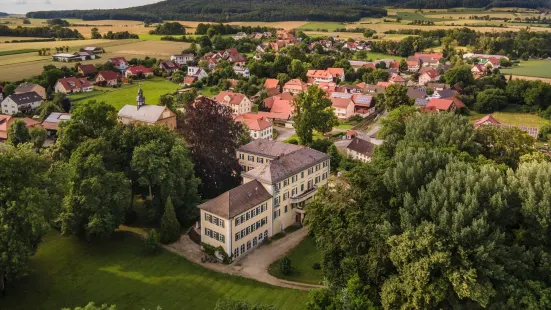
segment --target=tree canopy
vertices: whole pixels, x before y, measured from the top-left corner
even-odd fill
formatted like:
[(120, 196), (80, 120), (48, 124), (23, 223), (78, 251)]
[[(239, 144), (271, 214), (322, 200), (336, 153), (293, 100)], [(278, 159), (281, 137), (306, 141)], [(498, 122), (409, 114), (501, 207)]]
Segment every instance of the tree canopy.
[(333, 110), (332, 103), (326, 96), (325, 92), (314, 84), (305, 91), (296, 96), (293, 102), (294, 108), (293, 120), (297, 135), (299, 138), (301, 143), (306, 145), (312, 143), (314, 130), (324, 133), (331, 131), (333, 127), (337, 125), (338, 120)]

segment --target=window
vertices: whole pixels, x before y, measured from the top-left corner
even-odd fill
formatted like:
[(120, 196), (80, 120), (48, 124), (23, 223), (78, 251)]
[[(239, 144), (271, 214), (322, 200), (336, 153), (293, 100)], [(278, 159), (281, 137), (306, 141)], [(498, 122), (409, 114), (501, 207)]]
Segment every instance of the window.
[(223, 234), (219, 234), (219, 239), (218, 240), (223, 243), (225, 242), (225, 236)]
[(234, 251), (234, 257), (238, 257), (239, 255), (239, 248), (235, 248)]
[(283, 187), (286, 187), (289, 183), (288, 179), (287, 179), (283, 181)]
[(305, 171), (301, 172), (301, 178), (304, 178), (304, 172)]
[(252, 211), (252, 217), (255, 217), (257, 215), (257, 211), (258, 210), (254, 209)]
[(248, 241), (247, 244), (247, 249), (248, 251), (251, 247), (251, 241)]
[(309, 180), (308, 183), (308, 189), (311, 189), (313, 186), (313, 180)]
[(241, 232), (237, 232), (235, 236), (235, 240), (237, 241), (241, 239)]
[(250, 234), (251, 230), (251, 227), (250, 226), (246, 228), (247, 235)]
[(295, 188), (297, 187), (293, 188), (291, 193), (291, 197), (294, 197), (297, 193), (297, 188)]
[(209, 222), (210, 222), (210, 215), (205, 213), (205, 220)]
[(246, 220), (249, 220), (250, 218), (250, 212), (247, 212), (246, 215)]
[(248, 157), (248, 161), (254, 162), (254, 156), (250, 155)]
[(241, 254), (244, 254), (246, 250), (245, 249), (245, 245), (243, 245), (245, 244), (241, 245)]
[[(257, 157), (257, 163), (263, 163), (263, 158), (259, 157)], [(256, 138), (256, 133), (255, 136)]]
[(290, 192), (286, 191), (283, 196), (283, 199), (284, 201), (288, 199), (289, 197), (289, 193)]
[(260, 233), (258, 237), (259, 240), (263, 240), (263, 233)]
[(308, 175), (312, 174), (314, 172), (313, 167), (312, 167), (308, 169)]
[(278, 196), (277, 195), (274, 199), (274, 207), (278, 207), (280, 203), (280, 197)]
[(240, 225), (241, 221), (240, 217), (237, 217), (235, 220), (235, 226), (236, 226)]
[(264, 238), (267, 238), (268, 237), (268, 233), (267, 229), (264, 233)]
[(287, 204), (284, 208), (284, 212), (287, 213), (288, 209), (288, 208)]
[(273, 218), (275, 219), (279, 217), (280, 215), (280, 211), (282, 210), (277, 210), (275, 211), (274, 212), (274, 217)]
[(322, 163), (322, 167), (325, 167), (323, 168), (327, 167), (327, 161), (325, 161)]
[(239, 159), (244, 159), (244, 154), (242, 153), (239, 154)]
[(301, 192), (305, 191), (304, 190), (304, 184), (301, 184)]
[(253, 246), (256, 246), (257, 244), (257, 237), (254, 237), (253, 240)]
[(267, 222), (267, 217), (266, 217), (262, 219), (261, 220), (261, 226), (264, 226)]
[(327, 172), (326, 172), (322, 174), (322, 180), (325, 180), (327, 177)]

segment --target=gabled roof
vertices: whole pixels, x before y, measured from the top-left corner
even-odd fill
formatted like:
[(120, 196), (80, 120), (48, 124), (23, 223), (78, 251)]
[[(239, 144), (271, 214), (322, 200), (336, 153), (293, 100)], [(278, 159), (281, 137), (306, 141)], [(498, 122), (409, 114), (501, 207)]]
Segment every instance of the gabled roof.
[(7, 139), (8, 137), (7, 133), (9, 128), (13, 122), (17, 119), (23, 120), (25, 123), (27, 128), (29, 128), (40, 124), (39, 122), (27, 117), (23, 118), (17, 118), (13, 117), (13, 116), (0, 114), (0, 139)]
[(94, 65), (90, 64), (82, 64), (78, 66), (79, 70), (83, 73), (81, 74), (88, 75), (95, 74), (97, 71), (96, 67)]
[(239, 105), (246, 97), (244, 94), (236, 93), (229, 91), (222, 91), (215, 97), (215, 101), (219, 103), (224, 104)]
[(126, 61), (125, 57), (112, 57), (114, 58), (109, 58), (109, 62), (113, 63), (115, 66), (119, 66), (122, 63), (128, 64), (127, 59)]
[(166, 108), (165, 106), (151, 105), (146, 104), (140, 107), (133, 105), (125, 105), (118, 113), (118, 117), (129, 118), (136, 121), (140, 121), (153, 124), (157, 122), (161, 117)]
[(407, 94), (407, 95), (409, 98), (418, 99), (423, 99), (427, 96), (426, 93), (426, 89), (422, 88), (421, 89), (412, 87), (408, 87)]
[(329, 71), (325, 70), (308, 70), (306, 75), (307, 77), (316, 78), (333, 78), (332, 74)]
[(25, 93), (33, 91), (35, 87), (38, 87), (43, 88), (43, 87), (37, 84), (31, 83), (21, 83), (14, 91), (14, 93)]
[(102, 71), (98, 73), (98, 77), (99, 76), (101, 75), (106, 81), (116, 80), (121, 78), (121, 77), (120, 73), (112, 71)]
[(501, 124), (500, 122), (491, 115), (487, 115), (482, 118), (476, 121), (475, 122), (475, 127), (477, 127), (484, 124), (494, 124), (496, 125)]
[(390, 82), (396, 83), (405, 82), (405, 79), (400, 76), (401, 75), (396, 74), (392, 74), (389, 79), (389, 83)]
[(42, 123), (42, 126), (44, 129), (57, 131), (59, 123), (70, 120), (71, 118), (71, 114), (67, 113), (52, 112)]
[(441, 97), (439, 98), (448, 98), (457, 96), (457, 92), (450, 88), (446, 88), (446, 89), (438, 91), (435, 92)]
[(63, 78), (58, 80), (58, 84), (59, 82), (65, 90), (71, 90), (76, 89), (87, 88), (92, 86), (90, 82), (85, 78), (67, 77), (69, 78)]
[(342, 78), (343, 75), (344, 77), (345, 72), (343, 68), (328, 68), (327, 71), (328, 72), (334, 77), (338, 78)]
[(435, 108), (438, 110), (445, 111), (449, 111), (454, 103), (457, 109), (466, 108), (465, 104), (458, 99), (454, 97), (453, 98), (441, 99), (431, 99), (426, 106), (428, 108)]
[(279, 80), (275, 79), (267, 78), (264, 84), (264, 87), (267, 89), (275, 88), (278, 88), (279, 82)]
[(306, 83), (299, 79), (293, 79), (289, 81), (282, 87), (285, 89), (290, 89), (295, 90), (302, 91), (306, 90), (308, 86)]
[(422, 53), (418, 52), (414, 54), (414, 57), (419, 57), (417, 58), (424, 57), (429, 57), (434, 59), (439, 60), (442, 58), (443, 58), (443, 53)]
[(336, 108), (341, 108), (346, 109), (350, 104), (354, 104), (353, 103), (351, 99), (341, 98), (331, 98), (332, 106)]
[(423, 68), (421, 75), (426, 74), (432, 79), (434, 79), (440, 76), (440, 75), (436, 69), (432, 68)]
[(371, 106), (373, 102), (373, 97), (370, 95), (357, 94), (353, 94), (352, 97), (352, 101), (353, 101), (355, 105), (366, 107), (371, 107)]
[(270, 184), (277, 183), (321, 162), (330, 158), (329, 155), (307, 147), (305, 147), (275, 159), (243, 174), (244, 177), (255, 179)]
[(140, 73), (145, 74), (153, 73), (153, 70), (150, 68), (145, 67), (141, 65), (136, 65), (138, 66), (133, 66), (127, 69), (127, 72), (129, 72), (133, 75), (136, 75)]
[(368, 141), (355, 137), (354, 137), (347, 147), (349, 149), (353, 151), (355, 151), (361, 154), (369, 156), (372, 156), (375, 146), (374, 144)]
[(13, 94), (7, 97), (8, 98), (9, 98), (13, 101), (18, 105), (20, 105), (32, 103), (36, 102), (41, 101), (44, 99), (35, 92), (33, 91), (31, 92), (17, 94)]
[(179, 65), (171, 61), (163, 61), (165, 62), (161, 62), (160, 65), (164, 70), (177, 70), (181, 67)]
[(247, 144), (240, 147), (238, 151), (252, 154), (259, 155), (263, 157), (267, 157), (273, 159), (279, 156), (285, 155), (300, 149), (304, 147), (297, 145), (276, 141), (259, 139), (261, 140), (255, 140)]
[(198, 208), (210, 213), (220, 216), (225, 219), (230, 219), (266, 201), (272, 197), (260, 182), (253, 180), (253, 181), (243, 184), (224, 193), (219, 196), (208, 201), (198, 206)]

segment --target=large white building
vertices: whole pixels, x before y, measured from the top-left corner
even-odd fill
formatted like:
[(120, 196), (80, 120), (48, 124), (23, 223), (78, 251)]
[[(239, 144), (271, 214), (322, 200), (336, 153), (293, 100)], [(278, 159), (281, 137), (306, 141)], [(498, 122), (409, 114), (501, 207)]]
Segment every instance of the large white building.
[(2, 101), (1, 106), (1, 110), (3, 114), (12, 115), (19, 113), (24, 113), (33, 110), (37, 109), (41, 104), (43, 102), (43, 98), (35, 92), (31, 92), (18, 94), (13, 94), (7, 97)]

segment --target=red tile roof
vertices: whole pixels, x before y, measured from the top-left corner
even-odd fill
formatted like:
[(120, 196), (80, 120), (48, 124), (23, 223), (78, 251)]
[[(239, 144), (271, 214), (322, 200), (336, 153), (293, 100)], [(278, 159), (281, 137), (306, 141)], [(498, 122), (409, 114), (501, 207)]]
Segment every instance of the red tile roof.
[(132, 75), (136, 75), (140, 73), (145, 74), (153, 73), (153, 70), (150, 68), (145, 67), (141, 65), (137, 65), (139, 66), (133, 66), (127, 69), (127, 71), (131, 73)]
[(117, 80), (121, 78), (121, 76), (118, 72), (110, 71), (102, 71), (98, 73), (98, 76), (101, 76), (107, 81)]
[(279, 80), (275, 79), (267, 78), (264, 84), (264, 87), (267, 89), (273, 88), (277, 88), (279, 84)]
[(349, 99), (341, 98), (331, 98), (332, 106), (336, 108), (341, 108), (345, 109), (353, 102)]
[(332, 77), (341, 78), (344, 76), (345, 72), (343, 68), (329, 68), (326, 70), (334, 76)]
[(442, 53), (416, 53), (415, 52), (414, 57), (420, 58), (418, 57), (430, 57), (434, 59), (439, 60), (444, 57)]
[(432, 79), (434, 79), (441, 75), (434, 68), (430, 68), (426, 70), (421, 74), (426, 74)]
[(122, 63), (128, 64), (127, 59), (126, 61), (125, 57), (112, 57), (114, 58), (109, 58), (109, 62), (113, 63), (117, 67)]
[(500, 122), (491, 115), (487, 115), (482, 118), (476, 121), (475, 122), (475, 127), (477, 127), (481, 125), (490, 124), (494, 124), (496, 125), (501, 124)]
[(466, 108), (465, 104), (458, 99), (454, 97), (451, 98), (443, 99), (431, 99), (428, 103), (426, 107), (429, 108), (434, 108), (441, 111), (449, 111), (454, 103), (457, 109)]
[(332, 78), (332, 74), (329, 71), (325, 70), (308, 70), (306, 75), (307, 77), (316, 78)]
[(239, 105), (246, 97), (244, 94), (236, 93), (229, 91), (222, 91), (215, 97), (215, 101), (224, 104)]
[(58, 80), (58, 82), (62, 85), (64, 89), (68, 91), (70, 90), (86, 88), (92, 86), (90, 82), (85, 78), (67, 77), (69, 78), (63, 78)]
[(82, 73), (82, 74), (86, 75), (95, 74), (97, 71), (95, 66), (91, 64), (82, 64), (78, 66), (78, 68)]
[(304, 82), (301, 80), (297, 79), (293, 79), (289, 81), (283, 86), (283, 89), (288, 89), (300, 91), (304, 91), (307, 89), (308, 85)]

